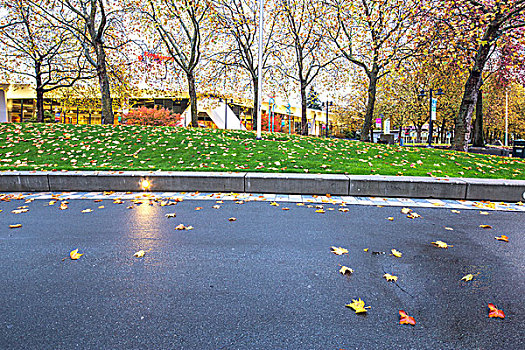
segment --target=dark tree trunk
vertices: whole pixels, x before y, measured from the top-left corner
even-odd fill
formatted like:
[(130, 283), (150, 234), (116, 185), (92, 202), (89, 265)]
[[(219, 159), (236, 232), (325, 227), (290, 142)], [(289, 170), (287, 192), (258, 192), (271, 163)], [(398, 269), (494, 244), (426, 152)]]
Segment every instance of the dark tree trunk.
[(258, 78), (256, 77), (252, 77), (253, 89), (254, 93), (253, 100), (253, 105), (254, 107), (252, 111), (252, 130), (257, 128), (257, 123), (258, 103)]
[(447, 119), (443, 118), (442, 123), (440, 129), (440, 141), (443, 145), (445, 143), (446, 139), (446, 120)]
[(102, 43), (98, 43), (97, 48), (97, 73), (101, 94), (101, 124), (114, 124), (114, 116), (112, 106), (112, 101), (110, 89), (110, 85), (109, 78), (107, 72), (106, 59), (106, 55)]
[(479, 90), (476, 105), (476, 118), (474, 124), (473, 146), (478, 147), (484, 147), (485, 145), (483, 131), (483, 109), (482, 90)]
[(189, 92), (190, 102), (191, 120), (191, 124), (189, 124), (193, 127), (199, 127), (198, 122), (197, 96), (195, 84), (195, 80), (193, 72), (188, 72), (187, 75)]
[(36, 95), (37, 99), (36, 103), (37, 113), (37, 117), (36, 121), (40, 123), (42, 123), (44, 119), (44, 90), (42, 86), (42, 84), (41, 67), (40, 62), (37, 61), (35, 65), (36, 88)]
[(307, 105), (306, 82), (302, 80), (300, 85), (301, 93), (301, 135), (308, 135), (308, 131), (307, 112)]
[(474, 65), (470, 73), (464, 88), (464, 92), (456, 121), (453, 144), (453, 149), (461, 151), (468, 151), (468, 144), (470, 140), (472, 113), (476, 104), (479, 90), (482, 83), (482, 73), (489, 56), (493, 42), (497, 35), (499, 24), (491, 24), (485, 32), (481, 41), (483, 43), (478, 49), (474, 61)]
[(377, 91), (378, 71), (377, 67), (374, 64), (374, 66), (368, 77), (369, 79), (368, 93), (366, 110), (365, 114), (364, 121), (361, 131), (361, 135), (360, 137), (361, 141), (373, 141), (373, 130), (372, 125), (373, 121), (373, 117)]

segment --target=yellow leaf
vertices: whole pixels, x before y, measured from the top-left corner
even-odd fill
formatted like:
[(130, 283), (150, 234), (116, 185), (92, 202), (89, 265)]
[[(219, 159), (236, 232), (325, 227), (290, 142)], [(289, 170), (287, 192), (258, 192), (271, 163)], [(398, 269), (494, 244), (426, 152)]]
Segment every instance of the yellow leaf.
[(339, 208), (338, 210), (341, 212), (347, 212), (350, 210), (347, 208)]
[(442, 241), (437, 241), (435, 242), (431, 242), (431, 244), (435, 245), (437, 247), (445, 249), (449, 247), (453, 247), (453, 245), (450, 245)]
[(68, 207), (66, 203), (61, 203), (59, 208), (60, 210), (64, 210), (68, 209)]
[(165, 217), (169, 218), (173, 218), (176, 217), (176, 213), (168, 213), (164, 215), (166, 216)]
[(231, 221), (235, 221), (238, 220), (234, 217), (231, 217), (227, 220)]
[(143, 250), (139, 250), (141, 251), (137, 251), (134, 255), (134, 257), (140, 258), (144, 257), (145, 253), (145, 251)]
[(401, 213), (406, 214), (410, 214), (408, 213), (412, 212), (412, 209), (408, 208), (402, 208), (401, 211)]
[(502, 235), (499, 237), (495, 237), (496, 240), (508, 242), (508, 237), (506, 235)]
[(446, 230), (453, 231), (454, 229), (450, 227), (445, 227)]
[(8, 228), (19, 228), (23, 226), (20, 224), (13, 224), (8, 226), (10, 227)]
[(93, 211), (92, 209), (85, 209), (80, 212), (84, 213), (89, 213)]
[(353, 299), (352, 302), (352, 303), (344, 305), (347, 307), (352, 308), (355, 312), (356, 314), (361, 313), (366, 313), (367, 311), (367, 309), (371, 308), (370, 306), (366, 307), (365, 306), (365, 302), (363, 301), (359, 298), (358, 300)]
[(489, 215), (489, 213), (485, 211), (480, 211), (479, 213), (482, 215)]
[(492, 229), (492, 226), (488, 225), (479, 225), (480, 228), (491, 229)]
[(362, 249), (364, 250), (364, 252), (368, 252), (369, 248)]
[(84, 253), (80, 254), (78, 253), (78, 249), (76, 249), (70, 252), (70, 257), (72, 260), (76, 260), (80, 258), (83, 254)]
[(269, 205), (274, 206), (279, 206), (279, 203), (275, 202), (273, 202)]
[(420, 215), (415, 212), (410, 212), (412, 213), (407, 214), (407, 218), (408, 218), (412, 219), (421, 217)]
[(345, 274), (351, 274), (355, 271), (354, 270), (345, 266), (341, 266), (340, 270), (339, 271), (340, 273), (344, 275)]
[(396, 282), (398, 278), (397, 276), (392, 275), (388, 273), (384, 274), (383, 276), (386, 280), (390, 282), (391, 281)]
[(318, 213), (324, 213), (326, 212), (322, 209), (319, 209), (314, 212)]
[(458, 213), (459, 215), (460, 211), (458, 210), (451, 210), (452, 213)]
[(304, 206), (304, 203), (298, 203), (295, 205), (300, 206)]
[(400, 258), (402, 257), (402, 253), (396, 250), (397, 249), (392, 249), (391, 252), (393, 256)]
[(392, 217), (388, 217), (387, 220), (392, 221), (395, 219)]
[(473, 275), (472, 274), (468, 274), (464, 276), (460, 279), (466, 281), (471, 281), (473, 279)]
[(349, 251), (346, 249), (345, 248), (332, 246), (331, 249), (332, 253), (339, 255), (348, 254)]

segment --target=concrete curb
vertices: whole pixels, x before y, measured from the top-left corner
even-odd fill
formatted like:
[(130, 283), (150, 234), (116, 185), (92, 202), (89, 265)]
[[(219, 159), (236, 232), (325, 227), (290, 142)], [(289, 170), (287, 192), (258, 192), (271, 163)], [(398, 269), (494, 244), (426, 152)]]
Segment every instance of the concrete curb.
[(198, 191), (203, 192), (233, 192), (299, 194), (329, 194), (333, 195), (430, 198), (465, 200), (482, 200), (515, 202), (525, 200), (525, 181), (521, 180), (478, 179), (464, 178), (399, 177), (395, 176), (374, 176), (326, 174), (272, 173), (263, 173), (191, 172), (157, 172), (107, 171), (47, 172), (25, 171), (0, 172), (0, 192), (46, 192), (91, 191), (141, 191), (140, 183), (141, 179), (148, 179), (152, 184), (151, 191), (160, 192)]

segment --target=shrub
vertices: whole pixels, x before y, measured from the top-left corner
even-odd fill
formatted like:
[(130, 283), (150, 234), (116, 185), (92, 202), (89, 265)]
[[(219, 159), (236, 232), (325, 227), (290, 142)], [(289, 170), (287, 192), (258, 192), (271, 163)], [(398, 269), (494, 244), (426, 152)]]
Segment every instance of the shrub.
[(130, 125), (139, 125), (162, 126), (181, 126), (182, 118), (180, 114), (176, 114), (171, 111), (164, 108), (160, 109), (155, 108), (139, 107), (141, 108), (131, 110), (123, 116), (123, 123)]

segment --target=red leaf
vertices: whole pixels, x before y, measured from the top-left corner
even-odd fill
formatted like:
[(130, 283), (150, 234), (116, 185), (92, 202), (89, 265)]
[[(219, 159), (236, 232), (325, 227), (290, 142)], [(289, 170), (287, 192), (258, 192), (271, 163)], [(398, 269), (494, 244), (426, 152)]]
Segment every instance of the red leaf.
[(489, 303), (488, 306), (490, 311), (489, 312), (489, 318), (494, 318), (492, 317), (499, 318), (505, 318), (505, 314), (504, 314), (503, 310), (501, 310), (497, 309), (495, 305), (491, 303)]
[(415, 326), (416, 322), (414, 318), (414, 317), (409, 316), (404, 310), (400, 310), (399, 312), (400, 318), (400, 324), (409, 324)]

